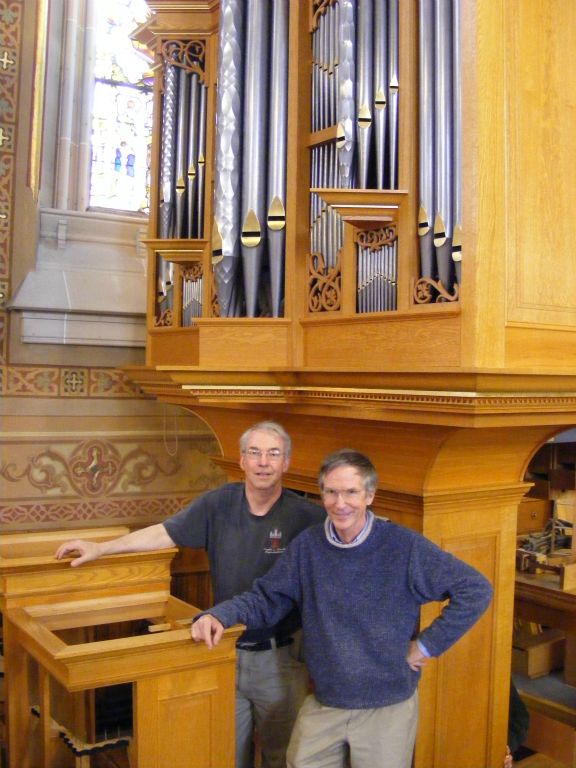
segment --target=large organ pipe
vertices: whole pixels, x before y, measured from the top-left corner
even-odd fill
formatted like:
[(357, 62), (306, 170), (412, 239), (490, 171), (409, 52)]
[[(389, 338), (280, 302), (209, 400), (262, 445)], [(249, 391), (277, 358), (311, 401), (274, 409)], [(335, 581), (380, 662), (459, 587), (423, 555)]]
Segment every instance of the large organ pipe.
[(203, 83), (200, 87), (199, 102), (198, 154), (197, 171), (197, 195), (195, 232), (197, 237), (202, 238), (204, 230), (204, 201), (206, 150), (206, 129), (207, 107), (207, 87)]
[(241, 164), (242, 102), (243, 62), (243, 47), (242, 40), (244, 5), (242, 0), (222, 0), (220, 7), (218, 94), (215, 148), (215, 177), (213, 245), (213, 262), (220, 315), (224, 317), (234, 316), (237, 312), (238, 296), (237, 286), (240, 258), (239, 238), (240, 232), (240, 212), (239, 192)]
[(368, 170), (372, 128), (373, 72), (373, 5), (372, 0), (358, 0), (357, 41), (357, 102), (356, 107), (357, 115), (358, 169), (358, 186), (365, 189), (368, 185)]
[(197, 181), (198, 165), (198, 134), (199, 122), (198, 118), (199, 102), (199, 79), (197, 73), (193, 72), (189, 78), (189, 123), (187, 169), (187, 188), (186, 192), (187, 204), (186, 230), (188, 237), (197, 237), (196, 228)]
[(336, 112), (336, 98), (337, 98), (335, 86), (336, 82), (337, 44), (336, 32), (337, 28), (337, 22), (336, 13), (337, 3), (328, 7), (326, 14), (328, 31), (327, 30), (328, 42), (328, 91), (327, 126), (331, 126), (336, 122), (335, 118)]
[(326, 14), (319, 19), (319, 53), (320, 75), (320, 129), (326, 128), (327, 123), (328, 79), (327, 53), (328, 41), (328, 25), (326, 21)]
[(286, 212), (285, 208), (286, 176), (287, 120), (288, 59), (287, 54), (288, 24), (288, 0), (273, 0), (272, 19), (269, 131), (268, 186), (268, 214), (267, 221), (272, 313), (273, 318), (280, 316), (283, 293)]
[(319, 129), (319, 93), (320, 83), (319, 60), (319, 32), (317, 26), (312, 35), (312, 81), (311, 118), (311, 128), (314, 132)]
[(188, 172), (187, 162), (189, 117), (189, 98), (188, 73), (184, 68), (180, 68), (178, 72), (179, 77), (178, 92), (178, 118), (176, 142), (176, 214), (175, 237), (185, 237), (184, 222), (186, 187)]
[(355, 57), (356, 53), (355, 32), (355, 15), (356, 5), (354, 0), (340, 0), (340, 18), (338, 88), (338, 114), (337, 143), (339, 159), (340, 187), (345, 188), (352, 188), (354, 183), (355, 106)]
[(177, 83), (177, 68), (165, 61), (164, 66), (163, 106), (162, 113), (161, 142), (161, 202), (159, 214), (159, 237), (168, 238), (172, 236), (174, 216), (174, 190), (176, 123), (177, 100), (178, 96)]
[(246, 37), (243, 162), (242, 171), (242, 222), (241, 243), (246, 311), (247, 317), (255, 317), (258, 305), (258, 293), (264, 248), (263, 227), (266, 213), (265, 206), (266, 155), (268, 73), (268, 47), (269, 5), (268, 0), (246, 0)]
[(399, 14), (398, 0), (389, 0), (388, 9), (388, 70), (389, 84), (388, 88), (389, 148), (389, 185), (391, 189), (396, 189), (398, 184), (398, 160), (397, 156), (398, 152), (399, 74)]
[(454, 146), (453, 159), (453, 189), (454, 223), (452, 238), (452, 259), (454, 263), (456, 282), (461, 284), (461, 243), (462, 221), (462, 129), (461, 78), (460, 19), (459, 0), (452, 0), (452, 29), (453, 51), (452, 61), (453, 81), (453, 140)]
[(420, 203), (418, 223), (420, 254), (420, 276), (431, 278), (435, 278), (435, 258), (432, 225), (432, 218), (434, 214), (434, 15), (431, 0), (420, 0), (419, 9), (419, 56), (420, 60), (419, 83), (419, 136), (420, 156), (419, 171)]
[(435, 22), (435, 69), (436, 73), (435, 88), (435, 173), (436, 183), (435, 187), (436, 213), (434, 224), (434, 242), (436, 249), (438, 276), (444, 287), (449, 290), (452, 285), (452, 267), (451, 240), (453, 220), (452, 177), (452, 52), (451, 11), (450, 4), (444, 0), (434, 0)]
[(374, 35), (373, 39), (374, 51), (374, 108), (373, 115), (375, 142), (375, 150), (376, 186), (379, 190), (384, 188), (385, 182), (386, 123), (387, 109), (388, 55), (387, 20), (387, 4), (381, 0), (376, 0), (374, 7)]
[(332, 91), (332, 106), (331, 125), (336, 125), (338, 121), (338, 100), (339, 78), (339, 62), (340, 46), (339, 42), (340, 26), (340, 3), (336, 2), (330, 9), (332, 16), (332, 32), (331, 32), (333, 52), (333, 68)]

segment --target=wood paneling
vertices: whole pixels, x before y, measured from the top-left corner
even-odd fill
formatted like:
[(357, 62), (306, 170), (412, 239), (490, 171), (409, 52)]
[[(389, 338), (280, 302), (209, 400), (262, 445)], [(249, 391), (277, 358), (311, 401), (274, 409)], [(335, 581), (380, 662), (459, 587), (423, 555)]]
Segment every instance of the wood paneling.
[[(534, 325), (576, 328), (576, 275), (573, 245), (574, 193), (573, 181), (576, 174), (576, 147), (573, 139), (576, 120), (576, 68), (573, 63), (576, 46), (576, 5), (559, 0), (531, 0), (531, 2), (504, 3), (504, 25), (508, 57), (504, 68), (506, 113), (505, 129), (508, 142), (506, 173), (508, 292), (507, 319)], [(542, 350), (541, 361), (549, 356)]]

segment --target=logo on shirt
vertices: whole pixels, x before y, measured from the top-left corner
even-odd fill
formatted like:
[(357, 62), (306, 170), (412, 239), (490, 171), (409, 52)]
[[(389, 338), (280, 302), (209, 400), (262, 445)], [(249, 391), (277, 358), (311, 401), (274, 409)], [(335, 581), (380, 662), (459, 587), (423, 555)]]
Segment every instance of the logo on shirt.
[(285, 549), (285, 547), (282, 547), (282, 538), (283, 534), (279, 529), (275, 528), (269, 532), (269, 539), (270, 545), (264, 549), (266, 554), (278, 554), (282, 553)]

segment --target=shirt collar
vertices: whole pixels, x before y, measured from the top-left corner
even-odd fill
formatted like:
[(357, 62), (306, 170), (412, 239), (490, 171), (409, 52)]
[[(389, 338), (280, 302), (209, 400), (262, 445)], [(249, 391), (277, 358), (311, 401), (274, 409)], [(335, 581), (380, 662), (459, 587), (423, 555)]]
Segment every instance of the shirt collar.
[(368, 536), (372, 527), (374, 519), (374, 515), (372, 511), (368, 509), (367, 511), (365, 524), (362, 529), (352, 541), (347, 543), (342, 541), (338, 535), (334, 526), (329, 517), (326, 518), (325, 523), (325, 533), (329, 543), (340, 548), (348, 548), (360, 545)]

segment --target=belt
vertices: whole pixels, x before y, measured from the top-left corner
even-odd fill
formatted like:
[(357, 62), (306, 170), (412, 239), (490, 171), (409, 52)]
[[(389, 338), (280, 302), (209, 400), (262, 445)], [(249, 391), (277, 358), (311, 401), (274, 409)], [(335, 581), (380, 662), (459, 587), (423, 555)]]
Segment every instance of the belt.
[(235, 648), (247, 651), (265, 651), (291, 645), (294, 641), (294, 637), (278, 638), (273, 638), (275, 637), (259, 642), (252, 642), (254, 643), (238, 641)]

